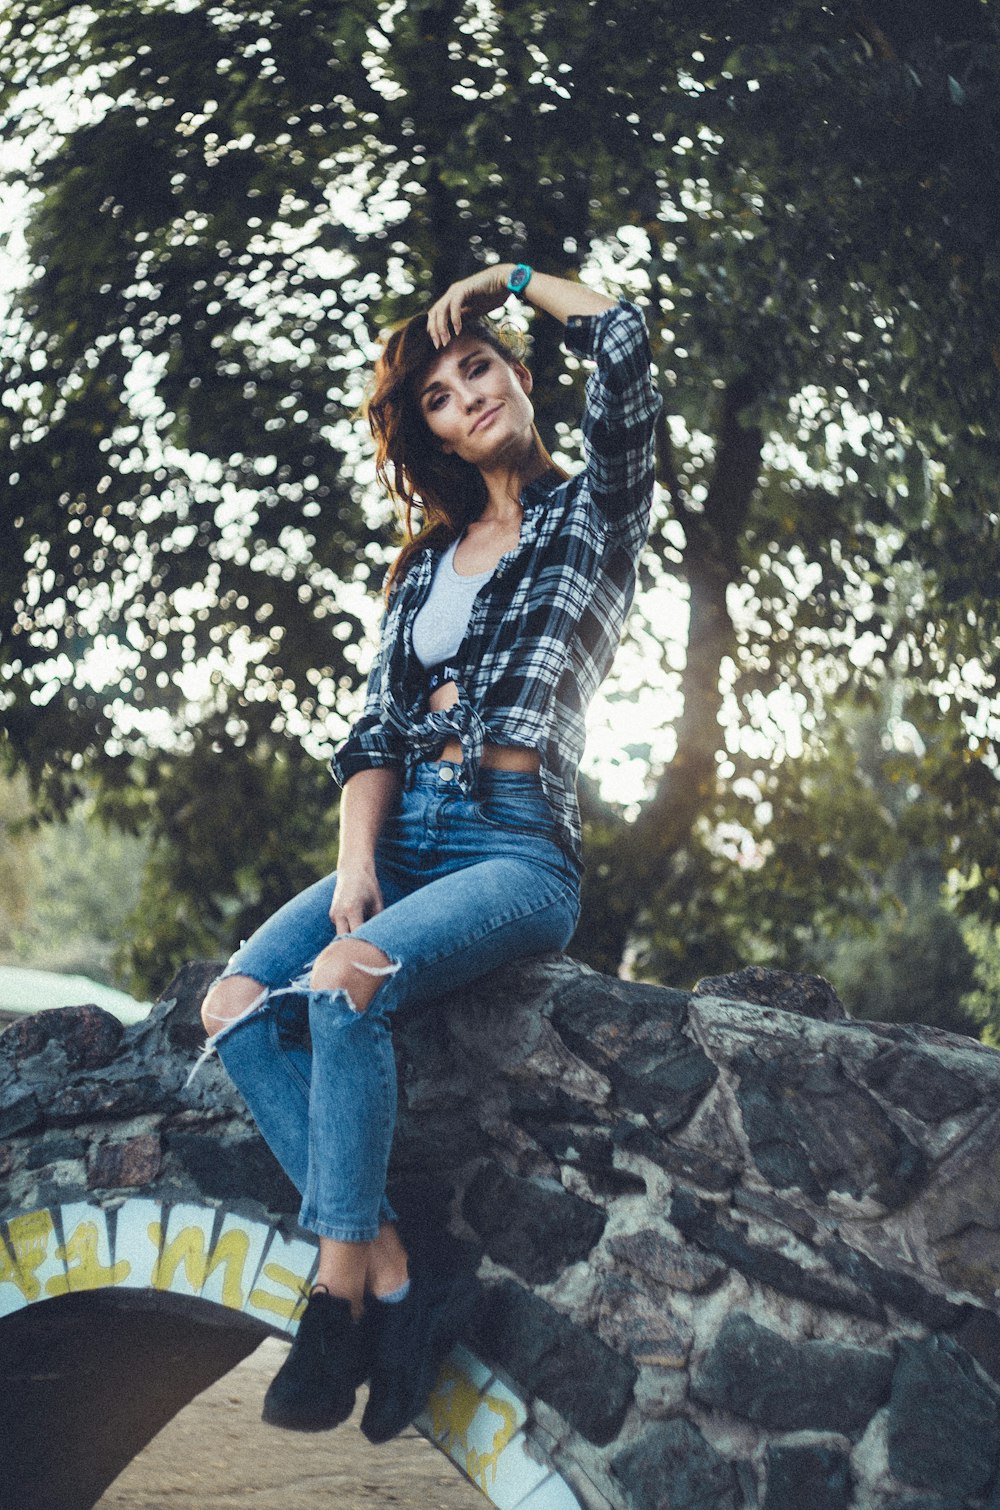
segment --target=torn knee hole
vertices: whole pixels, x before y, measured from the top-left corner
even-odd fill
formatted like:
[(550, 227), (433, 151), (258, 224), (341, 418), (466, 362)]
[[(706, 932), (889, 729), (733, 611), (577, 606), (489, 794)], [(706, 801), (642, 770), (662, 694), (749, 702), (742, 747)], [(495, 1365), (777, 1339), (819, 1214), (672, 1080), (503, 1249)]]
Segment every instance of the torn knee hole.
[(239, 977), (247, 984), (237, 989), (226, 986), (228, 981), (237, 977), (223, 977), (209, 992), (202, 1004), (200, 1013), (203, 1025), (210, 1034), (220, 1032), (227, 1026), (254, 1011), (261, 1005), (267, 994), (267, 987), (249, 977)]
[[(311, 988), (318, 990), (343, 990), (352, 1011), (361, 1014), (367, 1009), (383, 978), (394, 975), (400, 969), (400, 962), (391, 960), (378, 949), (359, 940), (356, 944), (364, 948), (369, 958), (382, 963), (369, 963), (364, 959), (356, 958), (349, 942), (345, 941), (333, 944), (317, 962), (310, 977)], [(354, 971), (371, 978), (371, 984), (360, 991), (351, 989), (359, 983), (350, 981)]]
[(376, 978), (376, 983), (368, 994), (363, 1004), (359, 1005), (355, 1000), (350, 991), (345, 988), (345, 992), (350, 1009), (358, 1014), (366, 1011), (378, 989), (378, 981), (382, 978), (394, 975), (400, 968), (399, 963), (389, 961), (383, 966), (371, 966), (359, 961), (352, 960), (351, 964), (357, 970), (369, 976)]

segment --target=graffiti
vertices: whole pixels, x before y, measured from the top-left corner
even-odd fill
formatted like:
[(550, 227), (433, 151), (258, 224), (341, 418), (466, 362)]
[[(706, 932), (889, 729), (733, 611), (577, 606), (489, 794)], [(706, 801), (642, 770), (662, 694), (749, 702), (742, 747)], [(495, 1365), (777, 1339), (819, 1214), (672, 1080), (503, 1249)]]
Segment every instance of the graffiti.
[(194, 1226), (184, 1227), (169, 1243), (164, 1243), (162, 1224), (155, 1222), (149, 1225), (148, 1236), (158, 1254), (152, 1273), (152, 1286), (160, 1290), (170, 1290), (173, 1286), (178, 1267), (182, 1267), (189, 1289), (199, 1294), (217, 1267), (223, 1267), (222, 1304), (232, 1309), (243, 1309), (243, 1274), (250, 1243), (248, 1233), (239, 1229), (233, 1229), (222, 1235), (209, 1255), (204, 1230)]
[[(158, 1290), (200, 1295), (217, 1274), (211, 1297), (228, 1308), (272, 1315), (287, 1327), (297, 1321), (305, 1304), (315, 1247), (301, 1242), (291, 1244), (262, 1225), (232, 1217), (213, 1244), (210, 1237), (215, 1212), (201, 1211), (202, 1226), (191, 1220), (168, 1231), (169, 1209), (144, 1203), (146, 1210), (161, 1216), (130, 1231), (112, 1258), (107, 1214), (98, 1207), (64, 1207), (62, 1243), (52, 1212), (43, 1209), (11, 1218), (6, 1225), (6, 1241), (0, 1241), (0, 1303), (11, 1285), (19, 1296), (0, 1305), (0, 1313), (41, 1299), (79, 1291), (127, 1286), (136, 1282)], [(284, 1261), (278, 1262), (266, 1253), (268, 1246)], [(118, 1213), (121, 1232), (127, 1230)], [(175, 1224), (180, 1209), (174, 1208)]]
[(0, 1285), (7, 1283), (15, 1285), (27, 1302), (39, 1300), (41, 1293), (41, 1284), (36, 1272), (47, 1262), (50, 1244), (55, 1242), (55, 1230), (51, 1215), (46, 1209), (14, 1218), (8, 1225), (10, 1248), (5, 1245), (0, 1258)]
[[(316, 1242), (240, 1215), (193, 1204), (167, 1205), (145, 1197), (126, 1201), (113, 1214), (87, 1201), (25, 1213), (9, 1218), (0, 1230), (0, 1316), (42, 1300), (85, 1290), (131, 1287), (189, 1295), (251, 1315), (274, 1330), (293, 1331), (304, 1308), (316, 1262)], [(521, 1401), (461, 1347), (444, 1363), (424, 1416), (416, 1424), (497, 1504), (543, 1503), (554, 1510), (579, 1510), (579, 1503), (559, 1474), (526, 1454), (523, 1430), (527, 1414)]]
[(271, 1312), (287, 1320), (298, 1320), (307, 1303), (308, 1293), (302, 1276), (282, 1265), (266, 1262), (263, 1267), (264, 1276), (293, 1292), (294, 1298), (275, 1295), (256, 1287), (250, 1297), (250, 1301), (257, 1309)]
[[(502, 1397), (482, 1394), (461, 1369), (446, 1360), (429, 1403), (429, 1411), (435, 1438), (447, 1453), (464, 1467), (466, 1473), (487, 1494), (496, 1480), (500, 1456), (515, 1435), (519, 1423), (515, 1407)], [(484, 1407), (491, 1418), (486, 1433), (488, 1445), (482, 1450), (473, 1444), (472, 1429)]]
[(128, 1275), (130, 1265), (124, 1259), (113, 1265), (101, 1263), (99, 1256), (99, 1234), (97, 1225), (92, 1222), (81, 1221), (63, 1245), (55, 1248), (55, 1257), (68, 1265), (65, 1274), (52, 1276), (45, 1284), (45, 1293), (50, 1296), (111, 1286), (121, 1283)]

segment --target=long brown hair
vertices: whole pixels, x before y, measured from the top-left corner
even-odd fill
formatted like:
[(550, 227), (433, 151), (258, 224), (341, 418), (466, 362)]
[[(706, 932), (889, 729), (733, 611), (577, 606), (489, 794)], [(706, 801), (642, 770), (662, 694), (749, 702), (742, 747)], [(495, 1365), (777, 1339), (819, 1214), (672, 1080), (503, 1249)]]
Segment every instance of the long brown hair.
[[(429, 337), (425, 314), (417, 315), (390, 330), (375, 365), (371, 387), (364, 408), (376, 445), (376, 475), (400, 507), (405, 544), (391, 566), (386, 583), (387, 597), (405, 574), (415, 553), (427, 545), (447, 545), (481, 514), (487, 500), (486, 483), (476, 466), (438, 447), (422, 413), (418, 395), (420, 379), (440, 354)], [(515, 333), (486, 319), (464, 320), (462, 330), (495, 350), (510, 366), (522, 361), (523, 345)], [(556, 468), (535, 431), (536, 448), (547, 467)]]

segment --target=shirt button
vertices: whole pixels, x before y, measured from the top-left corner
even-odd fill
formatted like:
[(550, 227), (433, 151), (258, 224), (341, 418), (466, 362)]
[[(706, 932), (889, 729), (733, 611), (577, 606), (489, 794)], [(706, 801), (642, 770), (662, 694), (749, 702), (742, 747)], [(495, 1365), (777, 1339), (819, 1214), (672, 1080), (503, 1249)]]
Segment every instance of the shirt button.
[(439, 773), (439, 779), (443, 782), (451, 782), (454, 778), (454, 772), (452, 768), (448, 766), (441, 766)]

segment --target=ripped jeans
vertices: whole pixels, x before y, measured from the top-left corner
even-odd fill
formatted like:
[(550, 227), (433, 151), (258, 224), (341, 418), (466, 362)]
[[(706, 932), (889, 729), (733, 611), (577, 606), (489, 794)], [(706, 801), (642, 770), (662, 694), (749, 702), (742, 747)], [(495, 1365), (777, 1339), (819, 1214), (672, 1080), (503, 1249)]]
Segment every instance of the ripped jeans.
[(385, 908), (351, 934), (377, 947), (391, 962), (366, 1011), (354, 1011), (348, 992), (309, 989), (311, 964), (335, 936), (329, 913), (336, 876), (325, 877), (277, 911), (231, 958), (222, 976), (248, 975), (264, 988), (256, 1005), (209, 1040), (245, 1100), (263, 1136), (302, 1196), (300, 1224), (319, 1235), (353, 1243), (374, 1240), (382, 1223), (395, 1219), (384, 1190), (396, 1117), (396, 1074), (389, 1019), (398, 1006), (447, 994), (511, 959), (563, 950), (574, 932), (579, 910), (579, 872), (557, 843), (552, 818), (537, 774), (483, 769), (475, 798), (458, 790), (456, 765), (444, 761), (420, 765), (383, 827), (375, 858)]

